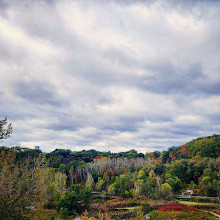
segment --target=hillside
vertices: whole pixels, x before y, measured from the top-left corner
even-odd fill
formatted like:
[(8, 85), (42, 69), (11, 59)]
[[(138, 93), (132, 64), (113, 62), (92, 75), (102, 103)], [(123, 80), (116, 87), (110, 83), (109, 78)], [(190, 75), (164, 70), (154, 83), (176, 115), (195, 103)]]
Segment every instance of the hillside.
[[(0, 167), (2, 188), (1, 189), (1, 201), (0, 208), (7, 214), (9, 208), (12, 213), (21, 212), (17, 209), (22, 203), (35, 205), (35, 207), (52, 208), (56, 208), (59, 213), (63, 214), (63, 207), (66, 207), (65, 215), (72, 215), (76, 212), (81, 212), (85, 209), (89, 209), (91, 214), (96, 216), (98, 210), (109, 210), (115, 207), (127, 206), (127, 200), (134, 202), (131, 204), (142, 204), (140, 199), (149, 200), (173, 200), (176, 194), (180, 194), (184, 192), (188, 189), (193, 190), (193, 194), (198, 196), (219, 197), (220, 157), (219, 158), (220, 146), (220, 135), (213, 135), (213, 136), (198, 138), (180, 146), (170, 148), (161, 152), (157, 151), (144, 154), (133, 150), (118, 153), (104, 152), (93, 150), (72, 151), (70, 150), (57, 149), (49, 153), (43, 153), (39, 150), (16, 147), (9, 148), (5, 147), (0, 147), (0, 154), (1, 160)], [(106, 205), (101, 205), (88, 194), (95, 190), (106, 196), (122, 198), (110, 207)], [(73, 192), (75, 201), (73, 206), (69, 207), (66, 200), (72, 198)], [(76, 205), (78, 200), (84, 202), (80, 205)], [(20, 194), (13, 193), (12, 188)], [(114, 212), (110, 215), (115, 216)], [(26, 192), (24, 197), (23, 191)], [(90, 201), (92, 204), (89, 208)], [(12, 208), (10, 204), (14, 204)]]

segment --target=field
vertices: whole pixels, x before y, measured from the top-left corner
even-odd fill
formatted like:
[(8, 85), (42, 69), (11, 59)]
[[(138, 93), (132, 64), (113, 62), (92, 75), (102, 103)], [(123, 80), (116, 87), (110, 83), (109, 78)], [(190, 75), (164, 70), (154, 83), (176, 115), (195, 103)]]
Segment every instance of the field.
[[(220, 219), (212, 213), (211, 213), (210, 209), (216, 208), (219, 210), (220, 207), (219, 204), (211, 203), (203, 203), (189, 202), (181, 201), (178, 203), (171, 203), (161, 207), (156, 211), (151, 212), (149, 219), (150, 220), (166, 220), (171, 219), (169, 220), (176, 219), (183, 219), (185, 220), (190, 219), (196, 220), (203, 219), (207, 219), (209, 220)], [(217, 214), (215, 209), (211, 210), (216, 214)], [(204, 209), (208, 209), (210, 211), (205, 211)], [(196, 206), (197, 208), (194, 207)]]
[[(114, 198), (101, 203), (93, 203), (88, 213), (82, 217), (84, 220), (89, 219), (100, 219), (100, 212), (104, 213), (103, 214), (103, 219), (130, 219), (132, 220), (145, 219), (147, 215), (149, 220), (163, 220), (181, 219), (188, 220), (193, 219), (197, 220), (201, 219), (214, 220), (218, 219), (217, 217), (210, 213), (200, 209), (192, 207), (195, 205), (199, 205), (205, 208), (219, 208), (220, 206), (215, 203), (196, 203), (180, 201), (181, 202), (168, 202), (164, 200), (155, 201), (155, 200), (135, 198), (137, 199), (126, 199), (118, 197)], [(213, 213), (217, 213), (215, 209)]]
[(216, 205), (216, 203), (206, 203), (196, 202), (184, 201), (180, 201), (178, 202), (183, 204), (190, 205)]

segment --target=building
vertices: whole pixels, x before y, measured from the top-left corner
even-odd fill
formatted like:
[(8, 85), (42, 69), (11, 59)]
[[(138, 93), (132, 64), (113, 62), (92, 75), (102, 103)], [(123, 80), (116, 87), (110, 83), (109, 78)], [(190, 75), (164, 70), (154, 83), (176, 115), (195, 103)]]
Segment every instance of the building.
[(35, 150), (40, 150), (40, 146), (35, 146)]

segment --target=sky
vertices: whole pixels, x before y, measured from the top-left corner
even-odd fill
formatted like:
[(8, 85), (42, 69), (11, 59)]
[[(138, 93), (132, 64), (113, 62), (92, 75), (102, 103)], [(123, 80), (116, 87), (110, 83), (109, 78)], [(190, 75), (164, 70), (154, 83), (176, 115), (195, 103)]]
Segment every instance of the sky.
[(179, 146), (195, 138), (220, 133), (220, 1), (204, 0), (166, 0), (140, 0), (134, 1), (125, 0), (0, 0), (0, 119), (6, 116), (13, 125), (13, 135), (1, 145), (18, 146), (34, 148), (38, 144), (43, 151), (49, 152), (57, 148), (76, 150), (89, 149), (116, 152), (132, 149), (145, 153), (154, 150), (162, 150), (172, 146)]

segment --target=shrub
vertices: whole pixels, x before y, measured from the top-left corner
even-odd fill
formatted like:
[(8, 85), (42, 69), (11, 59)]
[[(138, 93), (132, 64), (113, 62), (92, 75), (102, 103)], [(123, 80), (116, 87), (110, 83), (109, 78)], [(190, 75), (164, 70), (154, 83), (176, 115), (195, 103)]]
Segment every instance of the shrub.
[(145, 200), (146, 199), (148, 198), (144, 195), (141, 195), (137, 198)]
[(109, 210), (109, 207), (106, 205), (102, 203), (93, 203), (92, 205), (91, 203), (90, 209), (97, 210), (101, 211), (106, 212)]
[(152, 211), (150, 214), (149, 218), (147, 219), (150, 220), (162, 220), (161, 214), (160, 213), (156, 211)]
[(141, 209), (144, 214), (149, 213), (152, 209), (150, 205), (151, 204), (145, 203), (143, 205), (142, 203)]
[(159, 208), (158, 211), (185, 211), (183, 210), (187, 211), (185, 210), (189, 211), (192, 211), (197, 210), (193, 207), (191, 207), (184, 204), (176, 203), (170, 203), (166, 205)]

